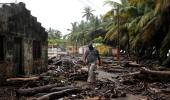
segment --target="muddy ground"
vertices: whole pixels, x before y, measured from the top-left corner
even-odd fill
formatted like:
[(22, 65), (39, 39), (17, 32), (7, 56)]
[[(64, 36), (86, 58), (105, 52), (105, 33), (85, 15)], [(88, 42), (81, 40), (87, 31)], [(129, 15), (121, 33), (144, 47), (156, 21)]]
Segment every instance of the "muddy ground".
[[(64, 100), (170, 100), (170, 82), (163, 80), (155, 80), (157, 77), (152, 78), (152, 76), (146, 76), (148, 75), (141, 76), (140, 72), (142, 67), (146, 67), (152, 70), (170, 70), (160, 66), (156, 61), (144, 61), (143, 65), (137, 66), (127, 66), (127, 62), (135, 63), (135, 61), (129, 60), (121, 60), (121, 63), (115, 60), (111, 57), (103, 57), (102, 60), (103, 61), (102, 65), (97, 68), (96, 72), (97, 80), (94, 84), (90, 84), (86, 82), (87, 78), (87, 66), (81, 60), (81, 58), (68, 56), (66, 57), (61, 57), (60, 59), (56, 57), (49, 60), (48, 71), (37, 75), (31, 75), (28, 77), (38, 77), (38, 79), (28, 80), (12, 80), (4, 82), (0, 88), (0, 100), (59, 100), (57, 99)], [(32, 92), (33, 93), (27, 92), (24, 95), (24, 92), (17, 92), (20, 90), (25, 89), (24, 91), (31, 89), (35, 90), (34, 88), (53, 84), (58, 84), (54, 87), (52, 87), (45, 90), (40, 90)], [(53, 96), (49, 96), (45, 99), (42, 97), (54, 92), (58, 93)], [(62, 87), (62, 89), (58, 90), (53, 89), (56, 87)], [(24, 76), (25, 79), (29, 76)]]

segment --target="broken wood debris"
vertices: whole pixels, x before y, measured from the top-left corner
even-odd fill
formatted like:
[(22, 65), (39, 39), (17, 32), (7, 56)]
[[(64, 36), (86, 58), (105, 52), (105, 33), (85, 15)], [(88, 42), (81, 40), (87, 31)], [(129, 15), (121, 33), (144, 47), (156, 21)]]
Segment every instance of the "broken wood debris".
[(170, 71), (159, 71), (151, 70), (145, 67), (142, 67), (140, 71), (140, 74), (137, 74), (136, 73), (135, 78), (143, 79), (142, 80), (144, 79), (150, 81), (165, 81), (163, 82), (168, 81), (166, 82), (170, 81), (169, 76), (170, 78)]
[[(128, 95), (126, 94), (139, 95), (146, 96), (149, 100), (150, 98), (155, 99), (159, 99), (167, 96), (160, 97), (162, 96), (158, 93), (169, 94), (169, 92), (170, 84), (168, 83), (169, 85), (161, 84), (159, 85), (150, 83), (149, 79), (145, 78), (146, 77), (151, 77), (151, 78), (155, 76), (155, 71), (159, 73), (159, 70), (152, 70), (147, 67), (143, 69), (143, 64), (134, 64), (134, 67), (132, 63), (133, 62), (127, 62), (132, 65), (126, 67), (115, 64), (106, 63), (101, 66), (98, 67), (97, 73), (97, 80), (95, 84), (89, 84), (86, 82), (88, 73), (88, 69), (87, 67), (79, 58), (67, 57), (66, 56), (67, 60), (62, 58), (63, 57), (59, 58), (54, 57), (50, 63), (48, 67), (48, 71), (43, 73), (39, 75), (37, 79), (32, 77), (23, 77), (28, 79), (19, 78), (23, 83), (21, 84), (21, 88), (17, 88), (16, 90), (16, 94), (19, 98), (23, 98), (23, 97), (27, 98), (31, 97), (38, 100), (53, 99), (58, 99), (62, 98), (67, 100), (68, 99), (72, 99), (72, 100), (76, 99), (91, 100), (95, 99), (97, 100), (99, 99), (106, 100), (114, 98), (124, 98)], [(13, 80), (18, 80), (14, 78), (15, 79), (8, 79), (9, 82)], [(153, 92), (153, 89), (158, 90), (158, 92)], [(136, 77), (136, 76), (144, 75), (141, 77)], [(141, 80), (144, 78), (146, 80)], [(168, 73), (167, 76), (169, 76)], [(163, 75), (165, 74), (160, 74)], [(27, 81), (22, 81), (25, 80)], [(162, 80), (157, 80), (160, 81)]]
[(125, 62), (123, 65), (123, 67), (144, 67), (144, 65), (133, 62)]
[(36, 87), (34, 88), (23, 89), (19, 89), (15, 92), (19, 95), (32, 95), (38, 93), (46, 92), (50, 90), (50, 89), (54, 87), (61, 86), (61, 83), (60, 86), (57, 82), (56, 84), (51, 84), (43, 86)]
[(73, 89), (67, 89), (56, 92), (52, 92), (38, 98), (35, 100), (50, 100), (57, 99), (67, 96), (71, 94), (75, 94), (81, 91), (79, 90), (81, 89), (75, 88), (71, 88)]
[(17, 78), (10, 78), (6, 79), (7, 82), (16, 81), (32, 81), (37, 80), (41, 77), (37, 76), (32, 76), (34, 77), (29, 77)]

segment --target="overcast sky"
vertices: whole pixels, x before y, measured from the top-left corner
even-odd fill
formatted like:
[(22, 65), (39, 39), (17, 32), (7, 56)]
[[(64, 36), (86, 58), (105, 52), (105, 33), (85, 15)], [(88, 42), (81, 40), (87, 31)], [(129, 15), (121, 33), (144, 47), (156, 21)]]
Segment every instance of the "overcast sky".
[[(83, 11), (84, 7), (89, 6), (94, 10), (96, 10), (92, 13), (95, 15), (100, 15), (105, 13), (109, 10), (112, 9), (107, 5), (103, 5), (103, 2), (106, 0), (0, 0), (0, 3), (9, 2), (15, 2), (15, 1), (19, 2), (23, 2), (26, 4), (26, 8), (30, 10), (31, 10), (31, 14), (36, 17), (39, 22), (41, 22), (42, 26), (46, 28), (47, 29), (50, 27), (54, 29), (57, 29), (61, 31), (63, 35), (70, 33), (66, 30), (69, 29), (71, 29), (71, 22), (80, 22), (82, 19)], [(118, 1), (119, 3), (119, 0), (115, 0), (113, 1)]]

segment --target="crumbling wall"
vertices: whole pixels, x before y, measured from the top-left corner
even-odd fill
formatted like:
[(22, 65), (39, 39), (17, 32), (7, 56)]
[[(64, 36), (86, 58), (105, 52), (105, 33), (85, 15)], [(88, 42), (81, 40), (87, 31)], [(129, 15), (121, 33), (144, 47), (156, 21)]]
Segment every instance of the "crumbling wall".
[[(0, 8), (0, 35), (1, 35), (5, 38), (4, 41), (4, 61), (0, 61), (0, 74), (2, 75), (11, 77), (12, 76), (17, 75), (17, 71), (15, 70), (18, 69), (13, 66), (15, 65), (14, 58), (14, 53), (15, 55), (14, 48), (14, 38), (20, 38), (22, 43), (21, 45), (22, 49), (21, 48), (22, 52), (22, 63), (24, 74), (29, 75), (33, 73), (35, 69), (38, 70), (39, 73), (47, 68), (47, 58), (48, 60), (47, 53), (47, 33), (43, 27), (42, 28), (41, 23), (37, 22), (37, 18), (31, 15), (29, 10), (26, 9), (24, 3), (20, 3), (18, 4), (12, 4), (4, 5), (1, 7)], [(41, 55), (40, 59), (33, 59), (33, 41), (35, 40), (40, 41), (41, 45)]]

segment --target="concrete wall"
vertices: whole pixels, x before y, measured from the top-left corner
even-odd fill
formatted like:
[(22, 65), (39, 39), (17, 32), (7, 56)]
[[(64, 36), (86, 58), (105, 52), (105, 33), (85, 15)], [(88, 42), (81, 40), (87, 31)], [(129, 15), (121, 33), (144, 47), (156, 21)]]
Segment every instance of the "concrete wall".
[[(44, 30), (46, 29), (41, 26), (41, 23), (37, 22), (37, 18), (31, 15), (29, 10), (26, 9), (24, 3), (20, 3), (18, 4), (12, 4), (4, 5), (1, 7), (0, 8), (0, 36), (3, 36), (4, 50), (4, 60), (0, 61), (0, 76), (4, 75), (2, 76), (10, 77), (18, 75), (18, 71), (17, 63), (15, 63), (15, 59), (17, 51), (15, 50), (15, 46), (17, 46), (13, 44), (16, 42), (16, 38), (18, 38), (21, 42), (20, 48), (22, 48), (18, 50), (21, 50), (21, 53), (23, 72), (24, 75), (28, 75), (36, 73), (39, 73), (46, 70), (47, 68), (47, 62), (48, 58), (47, 51), (48, 46), (47, 39), (48, 36), (46, 31)], [(35, 41), (39, 41), (41, 46), (41, 57), (38, 59), (33, 59), (33, 43), (34, 39)]]

